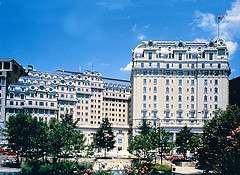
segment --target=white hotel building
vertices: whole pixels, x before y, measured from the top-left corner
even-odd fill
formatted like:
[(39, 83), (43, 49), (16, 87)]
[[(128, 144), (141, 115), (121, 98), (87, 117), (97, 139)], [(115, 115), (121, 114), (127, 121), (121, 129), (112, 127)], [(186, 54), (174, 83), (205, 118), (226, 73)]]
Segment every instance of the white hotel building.
[(73, 72), (69, 71), (43, 72), (34, 70), (32, 66), (28, 66), (28, 73), (25, 73), (25, 69), (12, 59), (0, 59), (0, 92), (1, 98), (0, 109), (0, 123), (4, 124), (8, 117), (17, 113), (21, 110), (25, 110), (41, 121), (48, 121), (52, 118), (59, 118), (61, 114), (72, 113), (75, 120), (79, 121), (77, 126), (86, 136), (88, 143), (94, 141), (95, 134), (103, 118), (108, 117), (113, 127), (116, 138), (116, 147), (112, 152), (127, 151), (130, 136), (135, 134), (140, 122), (145, 119), (156, 127), (160, 125), (173, 134), (174, 139), (176, 134), (185, 125), (192, 128), (192, 132), (202, 132), (203, 124), (214, 116), (216, 110), (220, 108), (224, 110), (228, 104), (228, 77), (230, 73), (228, 61), (228, 51), (224, 40), (218, 38), (216, 41), (204, 42), (188, 42), (178, 41), (174, 42), (154, 41), (144, 41), (135, 48), (132, 54), (132, 61), (133, 63), (130, 82), (125, 80), (106, 78), (96, 71)]
[(203, 124), (214, 116), (216, 110), (220, 108), (224, 110), (228, 106), (229, 92), (229, 82), (228, 78), (230, 71), (228, 60), (228, 51), (224, 39), (217, 39), (216, 41), (204, 42), (190, 42), (176, 41), (170, 42), (166, 41), (144, 41), (133, 50), (132, 57), (133, 64), (131, 74), (132, 96), (131, 107), (132, 124), (133, 134), (135, 134), (138, 126), (142, 119), (146, 119), (154, 126), (160, 125), (172, 133), (174, 138), (177, 132), (185, 125), (192, 128), (192, 132), (202, 132)]

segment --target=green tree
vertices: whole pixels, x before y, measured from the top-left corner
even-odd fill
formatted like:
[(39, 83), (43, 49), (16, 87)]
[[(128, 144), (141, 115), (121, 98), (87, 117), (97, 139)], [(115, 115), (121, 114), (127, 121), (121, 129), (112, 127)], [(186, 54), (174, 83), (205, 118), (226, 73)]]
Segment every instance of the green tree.
[(50, 143), (50, 154), (52, 154), (54, 158), (54, 161), (58, 161), (56, 160), (61, 157), (65, 158), (70, 156), (71, 155), (76, 157), (78, 153), (83, 152), (86, 146), (85, 144), (86, 138), (85, 140), (84, 136), (81, 131), (75, 129), (77, 122), (73, 122), (73, 116), (70, 114), (66, 114), (61, 116), (61, 120), (59, 121), (56, 119), (52, 119), (50, 122), (50, 128), (49, 135), (51, 139), (49, 145)]
[(232, 139), (227, 139), (227, 137), (232, 135), (239, 126), (240, 120), (240, 108), (235, 105), (227, 107), (226, 111), (218, 111), (214, 117), (206, 124), (204, 125), (203, 130), (203, 148), (199, 150), (198, 154), (198, 158), (200, 166), (207, 171), (211, 170), (211, 169), (218, 173), (225, 174), (238, 174), (240, 170), (239, 171), (240, 150), (236, 149), (234, 145), (236, 141), (232, 142)]
[(143, 155), (143, 158), (150, 160), (151, 160), (153, 153), (153, 151), (156, 147), (156, 145), (154, 145), (154, 140), (156, 133), (153, 129), (147, 122), (145, 119), (144, 119), (138, 129), (139, 129), (138, 133), (140, 134), (135, 136), (134, 136), (131, 141), (130, 144), (129, 149), (128, 147), (129, 152), (135, 155), (139, 158)]
[[(162, 164), (162, 160), (164, 156), (164, 154), (169, 154), (171, 150), (172, 150), (174, 146), (174, 142), (172, 141), (170, 141), (170, 133), (165, 130), (165, 129), (161, 127), (157, 127), (159, 128), (152, 130), (155, 132), (152, 132), (152, 136), (151, 136), (153, 143), (153, 148), (156, 149), (157, 149), (157, 151), (160, 156), (161, 160), (161, 164)], [(151, 135), (151, 132), (150, 133)]]
[(104, 157), (106, 157), (106, 152), (107, 152), (111, 150), (115, 147), (114, 145), (116, 141), (113, 139), (115, 138), (112, 127), (111, 128), (111, 124), (108, 119), (109, 118), (104, 118), (102, 121), (102, 122), (96, 133), (96, 147), (99, 148), (104, 149)]
[(177, 149), (177, 151), (183, 154), (184, 158), (186, 158), (186, 154), (188, 150), (192, 150), (192, 138), (193, 134), (191, 132), (191, 128), (189, 128), (186, 126), (185, 125), (177, 135), (175, 145), (176, 143)]
[(14, 115), (10, 116), (8, 121), (6, 123), (6, 128), (2, 131), (5, 136), (8, 143), (8, 147), (10, 147), (13, 151), (17, 153), (17, 158), (21, 157), (26, 157), (26, 159), (31, 158), (36, 158), (43, 157), (44, 159), (44, 153), (47, 152), (48, 148), (48, 133), (47, 135), (48, 128), (46, 124), (42, 122), (38, 122), (36, 118), (31, 118), (33, 117), (29, 114), (28, 114), (23, 111), (22, 111), (16, 115)]

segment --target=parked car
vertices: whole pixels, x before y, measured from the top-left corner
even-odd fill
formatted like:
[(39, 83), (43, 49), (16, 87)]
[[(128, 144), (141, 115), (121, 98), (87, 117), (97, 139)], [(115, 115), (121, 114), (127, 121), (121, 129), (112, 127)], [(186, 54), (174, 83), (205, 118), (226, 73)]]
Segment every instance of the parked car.
[(16, 155), (16, 153), (14, 152), (10, 152), (6, 151), (2, 153), (5, 155)]
[(168, 160), (185, 160), (183, 155), (175, 155), (171, 156), (166, 156), (165, 159)]

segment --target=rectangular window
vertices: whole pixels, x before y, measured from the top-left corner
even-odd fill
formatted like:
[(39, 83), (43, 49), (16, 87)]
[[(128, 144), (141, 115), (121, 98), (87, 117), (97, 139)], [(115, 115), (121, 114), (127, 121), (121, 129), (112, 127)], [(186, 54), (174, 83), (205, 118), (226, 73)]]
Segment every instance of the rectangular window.
[(182, 85), (182, 80), (179, 80), (179, 81), (178, 85)]
[(218, 68), (221, 68), (221, 64), (218, 64)]
[(154, 109), (158, 108), (157, 107), (157, 104), (155, 102), (154, 104)]
[(157, 79), (154, 79), (154, 83), (156, 86), (157, 83)]
[(194, 86), (194, 80), (191, 80), (191, 85)]
[(143, 108), (146, 109), (146, 105), (147, 104), (143, 103)]
[(144, 110), (143, 114), (143, 118), (146, 118), (146, 112)]
[(182, 109), (182, 104), (179, 104), (179, 109)]
[(173, 54), (169, 53), (168, 56), (168, 58), (171, 58), (171, 55)]
[(194, 112), (191, 112), (191, 118), (194, 118)]
[(157, 91), (157, 87), (154, 87), (154, 93), (158, 92)]
[(224, 55), (225, 55), (225, 49), (218, 49), (218, 54), (219, 56)]
[(54, 103), (51, 103), (52, 108), (54, 105)]
[(193, 58), (192, 57), (192, 54), (190, 52), (189, 54), (189, 59)]
[(193, 70), (195, 68), (194, 64), (192, 64), (191, 67)]
[(182, 112), (179, 112), (178, 114), (178, 118), (182, 118)]
[(166, 68), (169, 69), (169, 64), (166, 64)]
[(178, 57), (179, 55), (179, 60), (182, 60), (182, 53), (179, 53)]
[(210, 53), (209, 56), (209, 60), (213, 60), (213, 53)]
[(41, 106), (44, 106), (44, 103), (43, 102), (39, 102), (40, 107)]
[(28, 105), (32, 105), (32, 101), (30, 101), (29, 100)]
[(206, 80), (204, 80), (204, 85), (208, 85), (208, 81)]
[(218, 80), (215, 80), (215, 85), (218, 85)]
[(169, 85), (169, 79), (166, 79), (166, 85)]
[(191, 109), (194, 109), (194, 104), (191, 104)]
[(166, 112), (166, 118), (169, 118), (169, 112)]
[(169, 109), (169, 104), (166, 104), (166, 109)]
[(152, 53), (150, 51), (148, 57), (149, 55), (149, 59), (152, 59)]
[(118, 144), (122, 144), (122, 139), (118, 139)]
[(182, 69), (182, 64), (179, 64), (179, 69)]
[(160, 68), (160, 63), (157, 63), (157, 68)]
[(43, 98), (43, 94), (40, 94), (40, 98)]
[(207, 109), (207, 104), (204, 104), (204, 109)]
[(141, 68), (144, 68), (144, 63), (141, 63)]
[(157, 112), (153, 112), (153, 117), (156, 118), (157, 116)]
[(205, 68), (205, 64), (203, 62), (202, 64), (202, 68)]
[(10, 62), (4, 62), (4, 69), (10, 69)]

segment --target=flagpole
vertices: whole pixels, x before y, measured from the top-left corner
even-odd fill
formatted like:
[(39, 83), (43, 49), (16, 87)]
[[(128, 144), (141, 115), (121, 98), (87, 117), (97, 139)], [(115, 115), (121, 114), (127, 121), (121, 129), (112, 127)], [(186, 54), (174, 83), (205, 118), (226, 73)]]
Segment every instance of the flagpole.
[(219, 37), (219, 15), (217, 19), (218, 21), (218, 39)]

